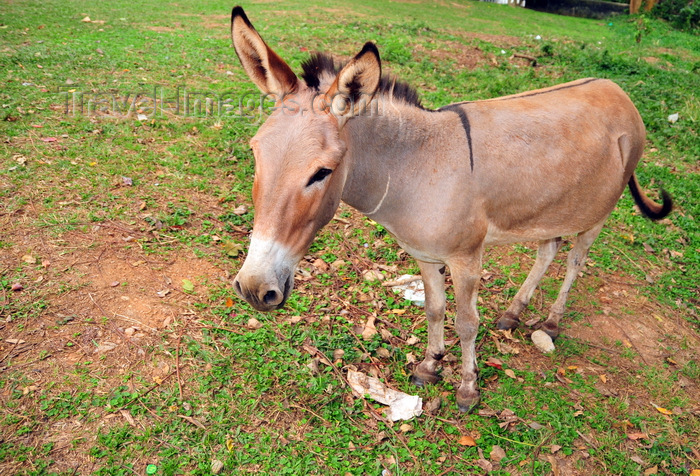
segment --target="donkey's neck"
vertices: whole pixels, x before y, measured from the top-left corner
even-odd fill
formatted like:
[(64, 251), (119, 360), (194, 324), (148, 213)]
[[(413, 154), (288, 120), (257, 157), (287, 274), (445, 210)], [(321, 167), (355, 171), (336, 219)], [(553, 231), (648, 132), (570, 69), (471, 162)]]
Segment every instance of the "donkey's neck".
[(373, 219), (381, 217), (385, 201), (396, 193), (396, 187), (406, 183), (412, 172), (416, 170), (414, 162), (421, 159), (431, 142), (431, 131), (429, 127), (433, 113), (408, 104), (385, 104), (371, 115), (356, 117), (347, 122), (342, 133), (348, 149), (345, 159), (348, 169), (346, 183), (342, 197), (343, 201)]
[(342, 200), (374, 220), (383, 223), (390, 219), (397, 205), (405, 198), (413, 183), (423, 180), (429, 168), (434, 167), (438, 146), (446, 146), (443, 124), (444, 114), (427, 110), (405, 103), (386, 100), (373, 115), (359, 116), (348, 121), (342, 133), (348, 147), (346, 158), (347, 177)]

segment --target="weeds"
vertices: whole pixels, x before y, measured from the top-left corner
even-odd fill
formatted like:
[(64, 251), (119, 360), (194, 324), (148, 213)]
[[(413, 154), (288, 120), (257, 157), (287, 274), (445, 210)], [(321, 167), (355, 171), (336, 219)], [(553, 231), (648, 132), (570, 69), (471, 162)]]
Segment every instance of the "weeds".
[[(526, 326), (506, 338), (490, 325), (506, 307), (528, 271), (536, 245), (489, 250), (480, 301), (479, 367), (484, 399), (477, 415), (461, 415), (455, 410), (454, 389), (458, 383), (460, 350), (453, 327), (454, 299), (449, 295), (446, 335), (451, 343), (439, 384), (418, 391), (409, 382), (412, 361), (421, 359), (426, 337), (423, 311), (378, 283), (363, 281), (362, 272), (380, 263), (386, 276), (419, 272), (385, 229), (344, 207), (308, 250), (286, 311), (261, 316), (232, 295), (230, 278), (241, 263), (254, 215), (251, 200), (253, 157), (247, 143), (263, 118), (252, 106), (232, 117), (214, 117), (201, 108), (190, 114), (153, 114), (146, 99), (155, 87), (171, 100), (177, 85), (213, 98), (233, 90), (237, 98), (253, 91), (230, 49), (227, 13), (219, 5), (196, 2), (168, 6), (148, 1), (137, 12), (128, 3), (48, 2), (9, 3), (0, 15), (2, 106), (0, 293), (3, 341), (0, 351), (0, 464), (3, 474), (134, 474), (152, 463), (160, 474), (210, 474), (214, 459), (223, 463), (224, 472), (286, 474), (465, 474), (490, 470), (494, 474), (581, 472), (599, 474), (686, 473), (699, 465), (692, 446), (697, 439), (697, 284), (700, 280), (697, 238), (698, 75), (698, 37), (673, 30), (657, 20), (620, 17), (608, 23), (561, 17), (477, 2), (449, 6), (427, 3), (301, 5), (250, 6), (250, 14), (267, 27), (266, 38), (297, 70), (310, 48), (351, 56), (367, 39), (378, 42), (386, 70), (417, 86), (427, 107), (514, 93), (591, 75), (613, 79), (634, 99), (648, 129), (648, 146), (637, 173), (646, 190), (667, 189), (677, 203), (675, 213), (658, 225), (640, 217), (625, 193), (593, 249), (586, 272), (577, 282), (554, 355), (542, 357), (529, 344)], [(346, 365), (373, 372), (394, 387), (441, 403), (439, 409), (409, 422), (410, 428), (385, 421), (377, 404), (351, 396), (342, 376)], [(545, 317), (562, 281), (561, 254), (529, 307), (527, 319)], [(129, 117), (101, 113), (96, 93), (113, 94), (121, 112), (142, 92)], [(376, 317), (379, 333), (365, 340), (357, 332), (370, 316)], [(65, 110), (79, 97), (92, 101), (93, 110)], [(538, 67), (518, 61), (515, 52), (536, 57)], [(331, 364), (313, 365), (314, 348)], [(497, 445), (506, 455), (499, 462), (489, 456)], [(461, 445), (461, 436), (474, 437), (477, 447)], [(28, 252), (38, 259), (32, 265), (21, 260)], [(252, 317), (263, 327), (247, 327)], [(317, 259), (329, 269), (314, 268)]]

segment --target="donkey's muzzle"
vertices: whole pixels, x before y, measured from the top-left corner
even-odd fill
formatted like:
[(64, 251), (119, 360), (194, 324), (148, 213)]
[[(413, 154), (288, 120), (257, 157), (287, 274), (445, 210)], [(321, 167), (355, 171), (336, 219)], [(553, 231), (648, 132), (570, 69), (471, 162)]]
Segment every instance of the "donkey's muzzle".
[(276, 285), (268, 283), (264, 283), (248, 287), (243, 284), (239, 275), (234, 280), (233, 287), (237, 295), (249, 303), (258, 311), (267, 312), (279, 309), (283, 307), (291, 291), (293, 277), (291, 277), (284, 282), (282, 288)]

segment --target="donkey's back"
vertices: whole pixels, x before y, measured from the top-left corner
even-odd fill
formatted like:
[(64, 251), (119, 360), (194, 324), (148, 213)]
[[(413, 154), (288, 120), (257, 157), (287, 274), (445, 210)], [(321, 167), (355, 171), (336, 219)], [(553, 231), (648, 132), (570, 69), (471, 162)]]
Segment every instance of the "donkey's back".
[[(539, 240), (575, 234), (593, 227), (610, 213), (628, 183), (643, 151), (645, 135), (643, 122), (635, 106), (619, 86), (609, 80), (588, 78), (552, 87), (489, 100), (454, 104), (439, 110), (457, 114), (464, 127), (464, 117), (469, 121), (469, 131), (465, 136), (466, 148), (460, 158), (454, 157), (447, 160), (461, 160), (464, 177), (471, 184), (473, 196), (479, 197), (484, 218), (488, 220), (489, 232), (486, 242), (493, 243), (524, 240)], [(475, 213), (471, 205), (467, 213)], [(468, 154), (470, 164), (464, 159)]]

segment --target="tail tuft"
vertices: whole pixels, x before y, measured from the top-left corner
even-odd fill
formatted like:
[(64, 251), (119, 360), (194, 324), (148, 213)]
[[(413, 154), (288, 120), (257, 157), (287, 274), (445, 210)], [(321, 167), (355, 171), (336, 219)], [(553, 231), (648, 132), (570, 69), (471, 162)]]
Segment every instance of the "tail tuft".
[(652, 220), (659, 220), (664, 218), (669, 215), (673, 208), (673, 201), (670, 195), (663, 189), (661, 189), (662, 204), (658, 204), (647, 197), (641, 189), (635, 175), (633, 174), (628, 183), (631, 195), (643, 215)]

